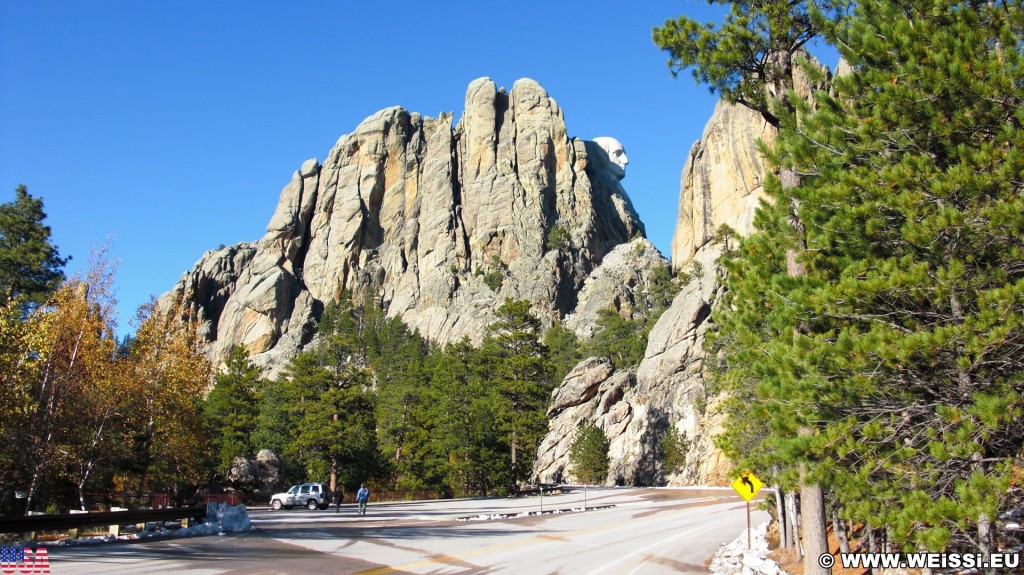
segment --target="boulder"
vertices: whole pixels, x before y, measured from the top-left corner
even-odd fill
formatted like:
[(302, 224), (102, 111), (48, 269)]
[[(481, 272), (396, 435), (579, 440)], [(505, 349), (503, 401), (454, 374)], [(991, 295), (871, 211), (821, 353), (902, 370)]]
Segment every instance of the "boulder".
[(233, 461), (227, 477), (228, 482), (236, 489), (252, 495), (269, 497), (276, 489), (280, 480), (281, 462), (275, 453), (267, 448), (259, 451), (255, 457), (236, 457)]

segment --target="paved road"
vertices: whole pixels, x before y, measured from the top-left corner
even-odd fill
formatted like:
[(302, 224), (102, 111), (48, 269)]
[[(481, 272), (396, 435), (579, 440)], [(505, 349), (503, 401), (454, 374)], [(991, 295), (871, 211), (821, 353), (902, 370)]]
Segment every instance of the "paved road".
[[(673, 489), (589, 489), (586, 493), (587, 507), (610, 506), (592, 511), (513, 518), (463, 521), (459, 517), (540, 511), (541, 498), (464, 500), (370, 505), (367, 516), (357, 516), (352, 506), (326, 511), (252, 511), (251, 516), (259, 530), (246, 534), (72, 548), (54, 548), (49, 552), (52, 574), (148, 574), (179, 573), (222, 575), (335, 573), (344, 574), (397, 574), (546, 573), (591, 575), (614, 574), (706, 573), (706, 563), (720, 545), (738, 537), (746, 526), (745, 505), (731, 490)], [(584, 492), (543, 497), (544, 511), (583, 507)], [(767, 520), (766, 512), (753, 512), (754, 525)]]

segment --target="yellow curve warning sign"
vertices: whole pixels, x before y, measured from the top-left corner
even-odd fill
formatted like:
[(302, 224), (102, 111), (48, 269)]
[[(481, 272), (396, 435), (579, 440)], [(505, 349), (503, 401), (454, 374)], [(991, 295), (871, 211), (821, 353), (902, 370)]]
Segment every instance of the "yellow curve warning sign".
[(732, 484), (733, 489), (743, 498), (747, 501), (751, 501), (764, 484), (757, 476), (750, 472), (743, 472)]

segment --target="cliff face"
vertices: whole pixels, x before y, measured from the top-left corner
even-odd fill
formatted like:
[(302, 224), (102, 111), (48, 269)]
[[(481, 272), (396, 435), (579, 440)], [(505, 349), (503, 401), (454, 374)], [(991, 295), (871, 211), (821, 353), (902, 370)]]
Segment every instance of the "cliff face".
[(753, 231), (753, 217), (756, 209), (764, 195), (762, 185), (766, 167), (756, 144), (759, 139), (770, 145), (775, 139), (776, 130), (756, 112), (744, 107), (719, 101), (699, 141), (693, 145), (682, 170), (677, 223), (672, 242), (672, 263), (678, 269), (690, 262), (701, 248), (710, 243), (721, 226), (727, 225), (741, 235), (746, 235)]
[(433, 119), (395, 107), (374, 114), (337, 142), (323, 163), (308, 159), (283, 190), (265, 235), (258, 241), (207, 252), (161, 301), (162, 306), (181, 301), (198, 320), (212, 360), (219, 363), (233, 345), (244, 344), (256, 362), (274, 371), (309, 341), (323, 306), (346, 290), (355, 294), (374, 289), (388, 314), (395, 315), (433, 341), (448, 342), (467, 336), (478, 343), (504, 298), (530, 300), (534, 312), (548, 323), (575, 311), (586, 279), (614, 248), (645, 231), (601, 148), (568, 136), (560, 108), (534, 80), (519, 80), (508, 94), (485, 77), (468, 86), (463, 117), (453, 129), (450, 114)]
[[(644, 359), (634, 370), (615, 371), (608, 362), (593, 357), (580, 363), (553, 393), (548, 434), (541, 443), (533, 475), (540, 481), (559, 481), (573, 478), (567, 451), (579, 421), (589, 420), (603, 430), (610, 441), (610, 466), (607, 483), (637, 485), (668, 484), (677, 485), (709, 484), (725, 485), (730, 482), (730, 463), (714, 445), (714, 437), (722, 432), (725, 419), (716, 408), (720, 399), (707, 393), (704, 344), (707, 331), (713, 327), (714, 311), (724, 291), (719, 260), (724, 246), (714, 238), (724, 224), (743, 236), (752, 232), (755, 210), (764, 197), (763, 183), (768, 166), (758, 151), (758, 139), (770, 145), (778, 133), (759, 114), (740, 106), (719, 102), (700, 139), (692, 147), (682, 172), (677, 225), (672, 244), (672, 268), (689, 279), (650, 332)], [(668, 473), (660, 467), (658, 442), (673, 424), (688, 444), (686, 463), (679, 472)], [(796, 92), (808, 101), (814, 87), (803, 74), (796, 74)]]
[[(716, 399), (706, 394), (704, 364), (704, 339), (712, 324), (712, 311), (724, 290), (718, 261), (723, 247), (713, 239), (719, 227), (725, 224), (743, 235), (750, 233), (755, 210), (763, 196), (762, 184), (766, 166), (757, 149), (757, 140), (773, 141), (776, 132), (756, 113), (742, 107), (720, 102), (705, 128), (702, 139), (693, 145), (682, 173), (677, 227), (673, 240), (673, 269), (690, 277), (650, 333), (644, 359), (634, 370), (615, 371), (608, 362), (593, 358), (581, 362), (554, 393), (548, 432), (540, 447), (533, 473), (539, 481), (561, 481), (573, 477), (567, 451), (578, 423), (586, 418), (604, 431), (610, 442), (610, 468), (607, 483), (632, 485), (673, 484), (728, 484), (729, 463), (712, 443), (725, 421), (715, 410)], [(668, 475), (659, 465), (658, 442), (673, 423), (690, 445), (684, 470)]]

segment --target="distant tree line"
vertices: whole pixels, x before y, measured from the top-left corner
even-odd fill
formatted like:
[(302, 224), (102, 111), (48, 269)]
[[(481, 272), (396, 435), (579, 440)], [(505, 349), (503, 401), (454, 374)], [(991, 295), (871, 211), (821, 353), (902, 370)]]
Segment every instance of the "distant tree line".
[[(354, 299), (348, 293), (325, 308), (314, 346), (295, 357), (277, 379), (264, 382), (242, 348), (234, 349), (203, 406), (218, 473), (226, 473), (233, 459), (269, 447), (284, 458), (287, 481), (318, 479), (349, 492), (365, 481), (394, 490), (430, 490), (441, 496), (500, 494), (529, 480), (540, 441), (547, 432), (547, 410), (552, 390), (580, 360), (593, 354), (611, 357), (624, 368), (634, 366), (643, 357), (648, 319), (626, 319), (613, 311), (601, 312), (597, 337), (581, 344), (574, 333), (557, 324), (545, 331), (526, 301), (505, 300), (478, 347), (466, 339), (443, 346), (425, 340), (396, 317), (387, 317), (375, 292)], [(587, 471), (588, 480), (607, 475), (607, 442), (592, 444), (586, 456), (603, 462), (603, 472)], [(671, 276), (661, 269), (666, 293), (672, 292)]]
[(347, 293), (324, 310), (315, 346), (294, 358), (278, 379), (259, 381), (242, 348), (236, 348), (204, 404), (207, 426), (211, 428), (218, 470), (225, 471), (234, 457), (244, 456), (262, 448), (274, 449), (287, 463), (286, 473), (291, 480), (318, 479), (350, 491), (367, 481), (392, 490), (434, 490), (440, 495), (500, 494), (528, 478), (539, 441), (546, 431), (545, 409), (555, 383), (546, 346), (540, 340), (540, 324), (524, 301), (505, 301), (480, 347), (473, 347), (468, 340), (442, 347), (427, 342), (395, 317), (387, 318), (373, 293), (355, 305)]

